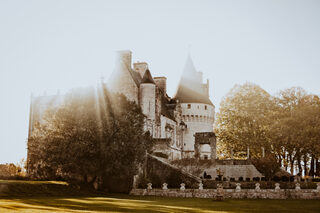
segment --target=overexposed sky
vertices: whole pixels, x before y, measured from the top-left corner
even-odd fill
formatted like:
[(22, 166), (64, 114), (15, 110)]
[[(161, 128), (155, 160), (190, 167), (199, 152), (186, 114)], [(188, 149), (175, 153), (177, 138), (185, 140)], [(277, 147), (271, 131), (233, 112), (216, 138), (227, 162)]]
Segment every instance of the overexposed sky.
[(219, 1), (209, 0), (128, 0), (102, 1), (90, 0), (40, 0), (36, 1), (26, 0), (0, 0), (0, 163), (15, 162), (26, 156), (26, 144), (31, 92), (35, 95), (56, 93), (58, 89), (63, 92), (75, 87), (95, 85), (103, 75), (107, 79), (113, 69), (116, 50), (128, 49), (133, 52), (133, 61), (147, 61), (153, 76), (167, 76), (168, 94), (173, 97), (189, 51), (198, 71), (202, 71), (205, 77), (210, 79), (210, 93), (212, 101), (218, 108), (220, 100), (234, 85), (249, 81), (257, 84), (272, 94), (282, 89), (294, 86), (301, 86), (311, 93), (320, 94), (320, 0), (300, 0), (223, 0)]

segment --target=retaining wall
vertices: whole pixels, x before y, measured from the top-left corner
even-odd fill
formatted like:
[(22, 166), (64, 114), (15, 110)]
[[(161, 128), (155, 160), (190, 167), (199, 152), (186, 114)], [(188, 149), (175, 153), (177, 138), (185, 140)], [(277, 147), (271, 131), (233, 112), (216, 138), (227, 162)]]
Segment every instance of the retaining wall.
[(211, 198), (215, 199), (222, 196), (226, 199), (320, 199), (320, 191), (315, 189), (302, 189), (298, 190), (294, 189), (282, 189), (278, 190), (272, 189), (263, 189), (259, 190), (251, 189), (241, 189), (240, 191), (235, 189), (224, 189), (218, 192), (217, 189), (187, 189), (183, 190), (179, 189), (133, 189), (130, 193), (131, 195), (146, 196), (155, 196), (174, 197), (207, 198)]

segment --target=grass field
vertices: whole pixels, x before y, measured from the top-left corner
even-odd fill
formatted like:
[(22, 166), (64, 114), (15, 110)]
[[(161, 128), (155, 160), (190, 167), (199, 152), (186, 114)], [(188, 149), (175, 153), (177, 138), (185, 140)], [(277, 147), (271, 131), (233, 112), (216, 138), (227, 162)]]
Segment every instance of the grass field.
[[(146, 197), (131, 196), (122, 194), (92, 194), (92, 192), (87, 192), (88, 196), (83, 195), (83, 193), (78, 194), (78, 189), (70, 188), (64, 192), (60, 186), (68, 187), (68, 184), (64, 182), (31, 182), (27, 181), (9, 182), (0, 181), (0, 203), (0, 212), (68, 212), (160, 212), (316, 212), (320, 213), (320, 200), (236, 200), (214, 201), (210, 199), (182, 198)], [(6, 192), (4, 192), (4, 186), (12, 185), (6, 188)]]

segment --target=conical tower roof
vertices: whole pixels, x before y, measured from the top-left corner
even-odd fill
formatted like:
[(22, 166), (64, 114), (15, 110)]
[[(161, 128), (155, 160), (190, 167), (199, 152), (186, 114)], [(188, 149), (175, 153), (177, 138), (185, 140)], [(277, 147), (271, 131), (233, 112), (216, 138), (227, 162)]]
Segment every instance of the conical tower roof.
[(196, 71), (194, 64), (190, 56), (189, 54), (184, 68), (184, 70), (178, 86), (176, 94), (174, 98), (180, 101), (180, 103), (202, 103), (206, 104), (213, 105), (207, 93), (204, 91), (202, 82), (202, 78), (199, 72)]
[(153, 79), (149, 70), (150, 69), (147, 69), (144, 74), (143, 79), (142, 77), (141, 83), (150, 83), (155, 84), (154, 80)]

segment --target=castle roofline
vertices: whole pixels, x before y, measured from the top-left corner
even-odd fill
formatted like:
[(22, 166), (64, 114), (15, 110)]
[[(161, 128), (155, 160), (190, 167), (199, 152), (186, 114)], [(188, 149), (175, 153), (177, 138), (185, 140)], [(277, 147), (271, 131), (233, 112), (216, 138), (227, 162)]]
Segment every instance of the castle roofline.
[(179, 100), (180, 103), (201, 103), (210, 105), (214, 105), (213, 104), (209, 98), (208, 85), (209, 84), (203, 84), (202, 81), (202, 73), (196, 71), (194, 64), (189, 54), (187, 58), (187, 59), (182, 76), (179, 83), (176, 94), (175, 93), (174, 99)]
[(148, 83), (155, 84), (155, 83), (153, 79), (149, 70), (148, 68), (145, 72), (145, 73), (141, 81), (141, 85), (143, 83)]

